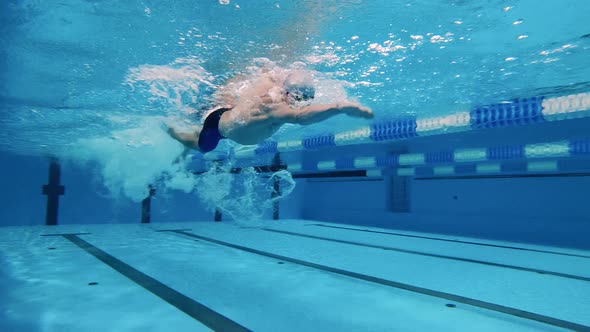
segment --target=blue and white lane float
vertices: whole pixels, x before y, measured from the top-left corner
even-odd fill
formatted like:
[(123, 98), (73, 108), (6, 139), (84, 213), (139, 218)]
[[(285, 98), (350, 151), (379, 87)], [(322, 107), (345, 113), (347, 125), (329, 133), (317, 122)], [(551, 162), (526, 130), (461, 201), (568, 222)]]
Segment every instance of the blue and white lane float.
[(496, 128), (531, 125), (544, 122), (590, 117), (590, 93), (581, 93), (565, 96), (547, 98), (543, 96), (517, 99), (513, 101), (478, 107), (470, 111), (454, 113), (449, 115), (429, 118), (409, 118), (375, 122), (369, 126), (350, 131), (333, 134), (320, 135), (299, 140), (279, 141), (267, 141), (255, 146), (246, 146), (236, 150), (234, 156), (239, 159), (280, 152), (285, 152), (303, 150), (313, 150), (325, 147), (357, 144), (398, 140), (411, 138), (419, 136), (425, 136), (490, 128)]
[(304, 172), (361, 169), (397, 168), (402, 172), (410, 172), (411, 166), (430, 166), (435, 174), (453, 174), (454, 166), (449, 164), (474, 163), (479, 163), (476, 169), (480, 173), (493, 172), (496, 168), (499, 172), (501, 162), (520, 160), (527, 160), (532, 170), (551, 170), (553, 166), (548, 166), (548, 161), (539, 161), (535, 159), (561, 158), (590, 157), (590, 139), (574, 139), (531, 144), (520, 144), (481, 148), (458, 149), (423, 153), (395, 154), (388, 155), (355, 157), (343, 157), (331, 160), (295, 162), (287, 164), (287, 170), (294, 172)]

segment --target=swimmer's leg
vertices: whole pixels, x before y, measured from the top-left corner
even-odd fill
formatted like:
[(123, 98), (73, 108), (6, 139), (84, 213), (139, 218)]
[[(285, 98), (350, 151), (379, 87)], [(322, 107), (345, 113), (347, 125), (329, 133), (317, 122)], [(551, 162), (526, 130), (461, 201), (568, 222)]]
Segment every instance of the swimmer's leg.
[(198, 143), (199, 139), (199, 136), (201, 129), (200, 127), (191, 132), (181, 132), (176, 128), (167, 124), (164, 124), (165, 128), (167, 132), (171, 137), (184, 145), (188, 149), (199, 149)]

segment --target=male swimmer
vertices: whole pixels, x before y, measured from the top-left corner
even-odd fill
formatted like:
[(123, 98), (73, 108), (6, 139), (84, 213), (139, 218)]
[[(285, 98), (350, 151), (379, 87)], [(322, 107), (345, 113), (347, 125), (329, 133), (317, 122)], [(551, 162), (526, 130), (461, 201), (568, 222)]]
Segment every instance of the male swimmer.
[(339, 114), (368, 119), (373, 118), (373, 112), (368, 108), (354, 102), (346, 102), (327, 104), (307, 105), (315, 96), (315, 90), (311, 78), (306, 72), (299, 70), (289, 74), (285, 79), (281, 79), (267, 73), (258, 76), (242, 89), (237, 97), (226, 94), (223, 99), (226, 104), (213, 109), (207, 114), (203, 125), (194, 128), (192, 132), (181, 132), (172, 127), (168, 127), (168, 133), (186, 147), (206, 153), (215, 149), (221, 139), (230, 139), (240, 144), (249, 145), (259, 143), (273, 134), (284, 124), (289, 123), (307, 125), (319, 122)]

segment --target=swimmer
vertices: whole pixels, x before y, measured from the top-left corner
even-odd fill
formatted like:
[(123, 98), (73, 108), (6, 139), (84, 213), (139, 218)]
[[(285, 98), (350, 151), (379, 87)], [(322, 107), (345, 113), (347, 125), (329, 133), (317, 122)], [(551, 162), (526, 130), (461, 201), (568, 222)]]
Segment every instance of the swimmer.
[(317, 123), (339, 114), (343, 114), (354, 117), (368, 119), (373, 118), (373, 112), (368, 108), (354, 102), (345, 102), (326, 104), (308, 105), (315, 96), (315, 89), (310, 75), (301, 70), (290, 73), (283, 81), (267, 73), (255, 78), (240, 90), (239, 96), (232, 96), (228, 91), (230, 86), (236, 82), (231, 81), (219, 90), (223, 104), (207, 112), (203, 125), (194, 127), (191, 132), (182, 132), (171, 126), (167, 126), (167, 130), (171, 137), (182, 143), (186, 148), (199, 150), (204, 153), (214, 150), (221, 139), (229, 139), (244, 145), (258, 144), (273, 134), (283, 125), (288, 123), (306, 125)]

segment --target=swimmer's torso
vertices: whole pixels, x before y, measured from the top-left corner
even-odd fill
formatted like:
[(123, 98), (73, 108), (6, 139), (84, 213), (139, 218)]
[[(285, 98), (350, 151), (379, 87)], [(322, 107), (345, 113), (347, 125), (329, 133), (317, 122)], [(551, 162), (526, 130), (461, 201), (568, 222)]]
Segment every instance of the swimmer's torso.
[(280, 104), (285, 103), (284, 94), (281, 86), (281, 82), (277, 82), (267, 75), (262, 75), (251, 82), (250, 86), (242, 87), (241, 89), (231, 112), (227, 112), (223, 114), (220, 124), (220, 130), (223, 136), (227, 137), (241, 144), (255, 144), (275, 133), (281, 124), (273, 125), (272, 113), (275, 107), (279, 107)]

